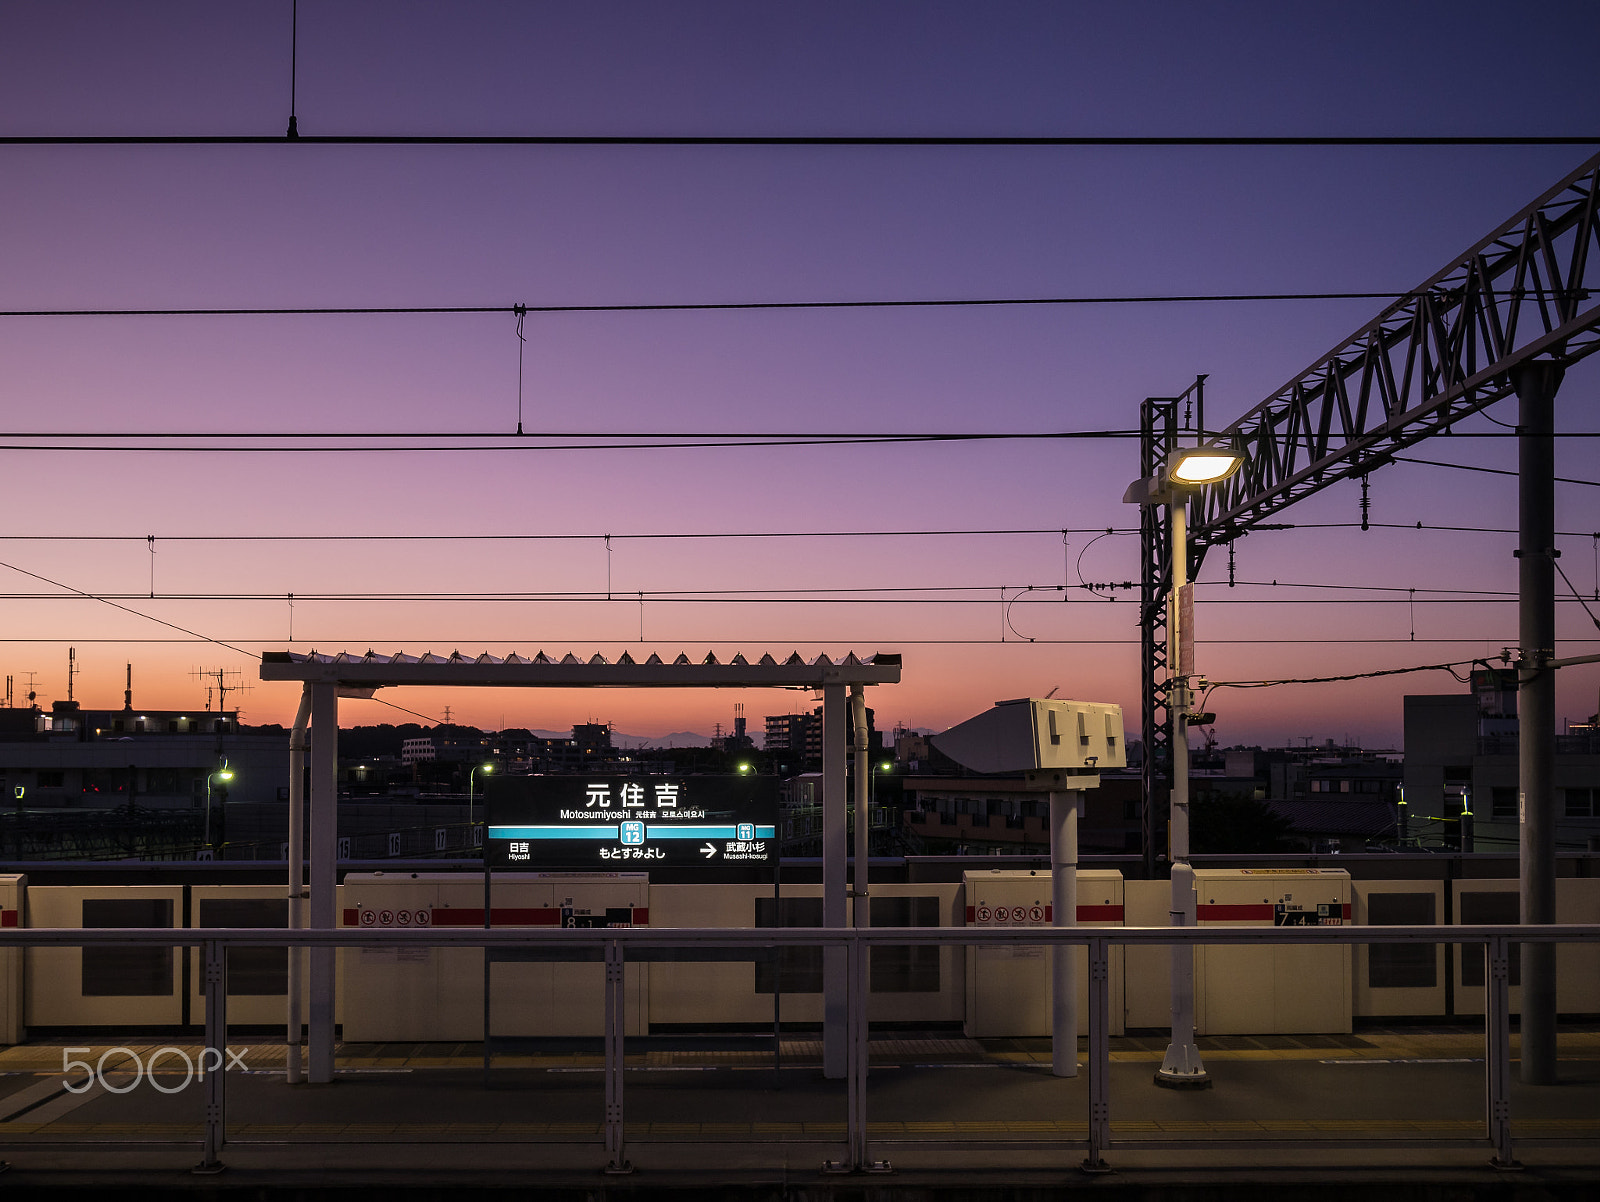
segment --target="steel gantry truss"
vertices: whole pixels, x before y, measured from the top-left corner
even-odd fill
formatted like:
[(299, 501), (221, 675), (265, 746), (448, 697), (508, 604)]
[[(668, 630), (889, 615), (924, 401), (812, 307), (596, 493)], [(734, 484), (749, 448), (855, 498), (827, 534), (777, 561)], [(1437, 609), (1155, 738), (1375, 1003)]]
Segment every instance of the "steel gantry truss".
[(1512, 368), (1536, 358), (1569, 364), (1600, 349), (1600, 308), (1593, 296), (1600, 284), (1597, 201), (1600, 196), (1600, 156), (1594, 157), (1220, 433), (1246, 457), (1237, 475), (1204, 491), (1191, 510), (1190, 538), (1200, 556), (1208, 546), (1227, 542), (1295, 501), (1338, 481), (1366, 474), (1390, 461), (1392, 453), (1452, 428), (1456, 422), (1513, 393)]
[[(1451, 429), (1455, 422), (1513, 393), (1513, 369), (1537, 358), (1568, 364), (1600, 349), (1600, 244), (1600, 156), (1595, 156), (1220, 433), (1245, 459), (1234, 477), (1193, 494), (1189, 511), (1190, 579), (1194, 578), (1208, 547), (1230, 542), (1302, 497), (1390, 462), (1394, 452)], [(1147, 791), (1170, 751), (1165, 629), (1170, 570), (1170, 518), (1163, 506), (1144, 506), (1142, 514), (1141, 600), (1143, 704)], [(1149, 398), (1141, 409), (1141, 475), (1151, 476), (1178, 442), (1178, 408), (1191, 394), (1176, 398)], [(1153, 817), (1146, 815), (1145, 844), (1151, 846)], [(1204, 437), (1203, 415), (1193, 426)]]

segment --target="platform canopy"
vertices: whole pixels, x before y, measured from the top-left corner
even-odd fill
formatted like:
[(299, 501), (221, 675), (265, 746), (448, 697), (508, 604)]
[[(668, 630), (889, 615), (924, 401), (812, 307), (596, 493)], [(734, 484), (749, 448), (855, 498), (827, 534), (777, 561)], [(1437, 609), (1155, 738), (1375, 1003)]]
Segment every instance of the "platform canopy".
[(824, 654), (807, 661), (796, 652), (781, 660), (765, 653), (753, 662), (741, 653), (721, 662), (713, 652), (696, 661), (681, 653), (669, 662), (654, 653), (639, 661), (625, 651), (613, 661), (597, 653), (585, 658), (569, 652), (555, 657), (541, 651), (529, 658), (515, 653), (500, 657), (484, 654), (378, 654), (369, 650), (365, 653), (265, 652), (259, 672), (262, 680), (336, 684), (343, 688), (376, 688), (398, 686), (535, 687), (765, 687), (820, 688), (825, 685), (890, 684), (900, 682), (902, 660), (898, 654), (875, 654), (862, 659), (852, 652), (835, 661)]

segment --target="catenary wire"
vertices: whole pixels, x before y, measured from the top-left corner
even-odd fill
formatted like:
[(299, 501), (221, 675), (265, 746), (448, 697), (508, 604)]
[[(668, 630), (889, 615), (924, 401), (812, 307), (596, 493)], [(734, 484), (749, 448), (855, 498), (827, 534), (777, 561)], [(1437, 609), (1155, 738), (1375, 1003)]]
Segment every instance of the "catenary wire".
[(866, 147), (1159, 148), (1214, 147), (1268, 148), (1281, 147), (1492, 147), (1587, 146), (1600, 144), (1598, 135), (1037, 135), (1001, 134), (966, 135), (776, 134), (308, 134), (296, 132), (296, 136), (239, 134), (106, 134), (0, 135), (0, 145), (29, 146), (420, 146), (755, 147)]
[[(1382, 290), (1374, 291), (1332, 291), (1071, 295), (1012, 297), (884, 298), (880, 299), (558, 304), (363, 306), (270, 306), (16, 309), (0, 310), (0, 318), (208, 317), (219, 316), (359, 316), (624, 313), (1020, 307), (1146, 305), (1202, 303), (1421, 299), (1438, 293), (1418, 290)], [(1506, 298), (1559, 296), (1570, 289), (1512, 288), (1498, 295)]]
[[(1517, 471), (1505, 469), (1421, 459), (1412, 457), (1395, 455), (1390, 457), (1395, 461), (1437, 467), (1514, 477), (1520, 475)], [(1600, 481), (1584, 480), (1553, 475), (1552, 479), (1557, 482), (1595, 487), (1600, 487)]]
[(94, 600), (136, 617), (159, 624), (188, 635), (194, 640), (211, 643), (245, 654), (243, 649), (228, 642), (204, 635), (172, 622), (139, 611), (111, 600), (57, 581), (9, 563), (0, 562), (0, 566), (64, 590), (80, 598)]

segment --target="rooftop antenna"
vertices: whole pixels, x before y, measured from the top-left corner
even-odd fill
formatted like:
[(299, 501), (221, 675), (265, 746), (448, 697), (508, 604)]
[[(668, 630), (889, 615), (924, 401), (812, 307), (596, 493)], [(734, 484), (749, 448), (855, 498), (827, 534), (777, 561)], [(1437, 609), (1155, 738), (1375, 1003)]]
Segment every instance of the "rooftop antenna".
[(74, 698), (74, 678), (79, 670), (76, 665), (76, 658), (75, 647), (69, 647), (67, 679), (67, 700), (70, 705)]
[(9, 674), (6, 676), (5, 697), (4, 706), (8, 709), (13, 707), (13, 676)]
[(124, 702), (124, 708), (125, 712), (132, 712), (132, 666), (129, 662), (126, 666), (126, 682)]
[(207, 707), (209, 711), (213, 689), (215, 691), (217, 702), (217, 712), (221, 714), (227, 712), (227, 695), (232, 692), (248, 691), (250, 687), (242, 684), (242, 673), (237, 669), (206, 669), (201, 667), (190, 674), (216, 683), (208, 686), (207, 697)]
[(30, 670), (24, 673), (27, 678), (27, 699), (31, 707), (33, 707), (37, 696), (35, 689), (35, 683), (37, 672)]

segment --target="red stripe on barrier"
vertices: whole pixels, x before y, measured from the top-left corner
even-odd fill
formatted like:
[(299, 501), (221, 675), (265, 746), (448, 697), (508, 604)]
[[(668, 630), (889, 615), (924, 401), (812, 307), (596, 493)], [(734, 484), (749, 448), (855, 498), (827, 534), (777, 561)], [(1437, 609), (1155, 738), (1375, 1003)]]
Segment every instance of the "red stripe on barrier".
[(342, 925), (349, 927), (359, 926), (359, 908), (344, 908), (342, 915)]
[[(547, 907), (510, 908), (494, 907), (490, 910), (492, 926), (560, 926), (561, 916), (559, 909)], [(433, 908), (432, 913), (432, 924), (438, 927), (466, 927), (483, 925), (483, 910), (479, 908)]]
[(0, 913), (0, 927), (18, 927), (19, 912), (15, 910), (7, 910)]
[(1264, 920), (1269, 923), (1273, 921), (1275, 914), (1274, 906), (1270, 903), (1264, 904), (1202, 904), (1197, 907), (1197, 919), (1202, 922), (1235, 921), (1255, 921)]
[(1342, 907), (1342, 916), (1346, 923), (1350, 922), (1352, 918), (1352, 907), (1351, 903), (1344, 903)]
[(968, 905), (965, 909), (965, 920), (966, 924), (971, 925), (976, 921), (975, 917), (976, 907)]
[(633, 914), (633, 924), (636, 926), (649, 926), (649, 909), (646, 907), (635, 907), (632, 912)]
[(1120, 905), (1108, 905), (1078, 905), (1077, 910), (1077, 918), (1079, 922), (1095, 921), (1120, 922), (1124, 920), (1124, 907)]

